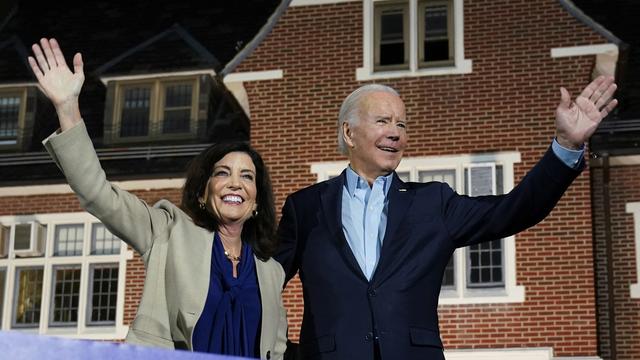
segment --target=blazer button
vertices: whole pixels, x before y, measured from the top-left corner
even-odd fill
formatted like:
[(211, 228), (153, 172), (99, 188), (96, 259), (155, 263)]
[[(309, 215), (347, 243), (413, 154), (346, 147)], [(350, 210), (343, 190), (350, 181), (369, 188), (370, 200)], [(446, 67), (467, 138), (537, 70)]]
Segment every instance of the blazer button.
[(371, 297), (375, 297), (376, 295), (376, 290), (373, 288), (369, 288), (368, 291), (368, 295)]
[(371, 341), (373, 338), (373, 334), (374, 333), (370, 332), (366, 334), (365, 339), (367, 341)]

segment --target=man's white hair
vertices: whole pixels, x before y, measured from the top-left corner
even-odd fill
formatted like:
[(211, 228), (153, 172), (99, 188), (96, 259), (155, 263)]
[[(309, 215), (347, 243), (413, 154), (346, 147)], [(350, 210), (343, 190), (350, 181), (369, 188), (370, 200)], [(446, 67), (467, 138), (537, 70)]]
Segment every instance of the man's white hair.
[(399, 97), (399, 93), (394, 89), (388, 86), (380, 84), (368, 84), (360, 87), (347, 96), (343, 102), (340, 109), (338, 119), (338, 149), (343, 155), (348, 155), (348, 149), (343, 137), (343, 124), (347, 121), (352, 128), (357, 125), (360, 120), (360, 106), (361, 101), (365, 95), (375, 92), (385, 92), (393, 94)]

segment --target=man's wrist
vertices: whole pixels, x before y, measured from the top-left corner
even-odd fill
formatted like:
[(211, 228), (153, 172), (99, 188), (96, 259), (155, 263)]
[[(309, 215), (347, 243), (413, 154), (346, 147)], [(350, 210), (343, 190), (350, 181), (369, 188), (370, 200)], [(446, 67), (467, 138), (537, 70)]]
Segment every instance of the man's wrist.
[(558, 134), (556, 135), (556, 139), (557, 143), (566, 149), (573, 150), (580, 150), (583, 148), (584, 144), (585, 143), (581, 143), (577, 144), (566, 139), (562, 136)]

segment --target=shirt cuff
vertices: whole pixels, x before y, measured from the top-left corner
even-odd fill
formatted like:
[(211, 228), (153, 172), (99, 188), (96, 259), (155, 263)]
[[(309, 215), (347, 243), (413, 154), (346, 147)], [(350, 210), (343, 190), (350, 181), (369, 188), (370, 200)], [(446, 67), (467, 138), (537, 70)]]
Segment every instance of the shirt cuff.
[(554, 139), (552, 145), (552, 149), (554, 153), (564, 164), (573, 169), (578, 169), (580, 164), (583, 159), (584, 155), (584, 145), (582, 145), (581, 149), (577, 150), (568, 149), (559, 144), (555, 138)]

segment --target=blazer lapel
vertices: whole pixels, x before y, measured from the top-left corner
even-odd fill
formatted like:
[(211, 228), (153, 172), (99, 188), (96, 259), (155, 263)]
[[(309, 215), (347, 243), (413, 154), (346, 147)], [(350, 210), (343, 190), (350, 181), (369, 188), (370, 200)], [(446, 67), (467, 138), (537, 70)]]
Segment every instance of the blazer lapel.
[(403, 246), (403, 242), (395, 238), (395, 234), (403, 220), (407, 211), (411, 206), (414, 196), (413, 190), (408, 188), (404, 182), (394, 173), (393, 180), (389, 190), (388, 197), (387, 225), (381, 251), (380, 258), (372, 279), (379, 283), (385, 280), (389, 273), (388, 271), (397, 254)]
[(331, 240), (336, 247), (341, 256), (350, 269), (366, 282), (367, 280), (358, 263), (344, 235), (342, 227), (342, 193), (344, 184), (346, 180), (346, 173), (344, 170), (339, 177), (327, 181), (325, 190), (321, 192), (321, 200), (323, 212), (328, 225), (328, 229), (331, 235)]

